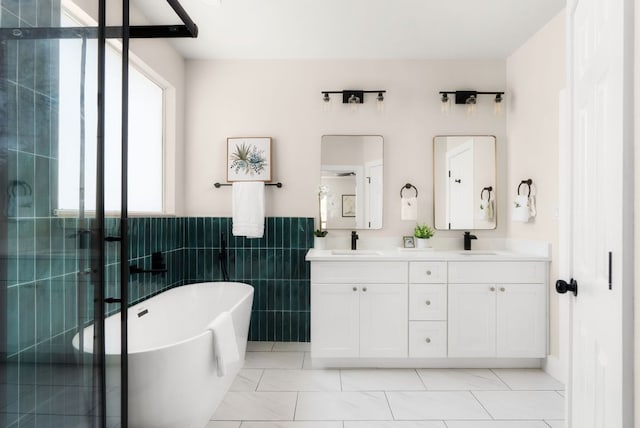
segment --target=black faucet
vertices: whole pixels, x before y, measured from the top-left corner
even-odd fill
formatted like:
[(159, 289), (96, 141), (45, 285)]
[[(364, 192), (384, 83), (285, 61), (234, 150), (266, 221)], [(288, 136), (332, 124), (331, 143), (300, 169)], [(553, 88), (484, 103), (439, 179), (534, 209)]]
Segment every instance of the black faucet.
[(357, 241), (359, 238), (359, 237), (356, 232), (357, 231), (352, 231), (351, 234), (351, 250), (356, 250), (357, 248)]
[(469, 234), (471, 233), (467, 231), (467, 232), (464, 233), (464, 250), (471, 250), (471, 240), (477, 239), (477, 236)]

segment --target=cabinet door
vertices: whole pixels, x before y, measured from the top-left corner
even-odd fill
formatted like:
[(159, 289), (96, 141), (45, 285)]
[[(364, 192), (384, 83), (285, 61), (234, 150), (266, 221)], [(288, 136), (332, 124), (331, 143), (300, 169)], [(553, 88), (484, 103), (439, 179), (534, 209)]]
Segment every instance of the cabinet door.
[(497, 357), (516, 357), (541, 358), (546, 356), (546, 330), (545, 289), (544, 284), (497, 284)]
[(407, 357), (408, 353), (408, 286), (404, 284), (364, 284), (360, 296), (360, 357)]
[(311, 289), (311, 347), (312, 357), (317, 358), (344, 357), (359, 357), (359, 300), (361, 292), (361, 286), (352, 284), (312, 284)]
[(491, 284), (450, 284), (448, 300), (448, 357), (496, 357), (496, 286)]

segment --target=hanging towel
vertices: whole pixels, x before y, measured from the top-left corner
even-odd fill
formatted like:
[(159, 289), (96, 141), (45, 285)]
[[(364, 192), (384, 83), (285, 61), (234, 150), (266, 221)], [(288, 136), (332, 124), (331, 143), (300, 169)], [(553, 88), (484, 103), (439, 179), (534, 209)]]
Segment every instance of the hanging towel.
[(537, 213), (535, 197), (536, 196), (532, 195), (528, 198), (529, 216), (532, 218), (536, 217)]
[(217, 375), (220, 377), (224, 376), (229, 365), (239, 360), (239, 355), (231, 313), (227, 311), (220, 313), (206, 328), (212, 332), (215, 357), (217, 361)]
[(512, 221), (516, 222), (520, 222), (527, 223), (529, 220), (529, 198), (525, 195), (518, 195), (514, 200), (514, 205), (512, 213)]
[(232, 232), (234, 236), (245, 236), (248, 238), (262, 238), (264, 233), (264, 219), (265, 211), (264, 188), (264, 182), (233, 182), (232, 199)]
[(418, 215), (417, 201), (417, 197), (404, 197), (404, 195), (401, 199), (401, 220), (408, 221), (417, 221)]
[(494, 211), (494, 205), (493, 200), (488, 200), (490, 201), (482, 200), (480, 206), (479, 219), (482, 220), (489, 221), (493, 221)]

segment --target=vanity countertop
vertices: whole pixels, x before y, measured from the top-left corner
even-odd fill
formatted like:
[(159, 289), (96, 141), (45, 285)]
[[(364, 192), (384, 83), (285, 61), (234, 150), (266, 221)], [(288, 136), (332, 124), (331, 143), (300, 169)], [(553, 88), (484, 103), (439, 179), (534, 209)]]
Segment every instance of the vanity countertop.
[(305, 260), (308, 261), (551, 261), (550, 257), (532, 254), (519, 253), (507, 250), (473, 250), (469, 251), (459, 250), (448, 250), (444, 251), (436, 250), (418, 250), (410, 249), (397, 248), (393, 249), (371, 250), (360, 250), (328, 249), (324, 250), (310, 249), (307, 253)]

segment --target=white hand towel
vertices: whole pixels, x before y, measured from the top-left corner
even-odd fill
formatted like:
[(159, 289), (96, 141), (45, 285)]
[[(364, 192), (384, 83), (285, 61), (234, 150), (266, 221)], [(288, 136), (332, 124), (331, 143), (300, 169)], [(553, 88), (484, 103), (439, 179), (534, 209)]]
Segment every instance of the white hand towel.
[(408, 221), (417, 221), (418, 215), (417, 201), (417, 197), (401, 197), (401, 220)]
[(220, 313), (206, 328), (212, 332), (215, 357), (217, 361), (217, 374), (220, 378), (225, 375), (227, 367), (234, 362), (239, 361), (239, 353), (231, 313), (227, 311)]
[(528, 202), (529, 211), (529, 215), (531, 218), (536, 217), (537, 213), (535, 197), (533, 195), (529, 197)]
[(525, 195), (518, 195), (514, 200), (514, 205), (512, 213), (512, 221), (516, 222), (520, 222), (527, 223), (529, 220), (529, 214), (528, 197)]
[(265, 200), (264, 197), (264, 182), (233, 182), (232, 199), (232, 232), (234, 236), (245, 236), (248, 238), (262, 238), (264, 233)]
[(487, 217), (486, 219), (489, 221), (493, 221), (495, 213), (494, 202), (493, 200), (490, 200), (488, 203), (486, 210), (488, 212), (486, 213)]

